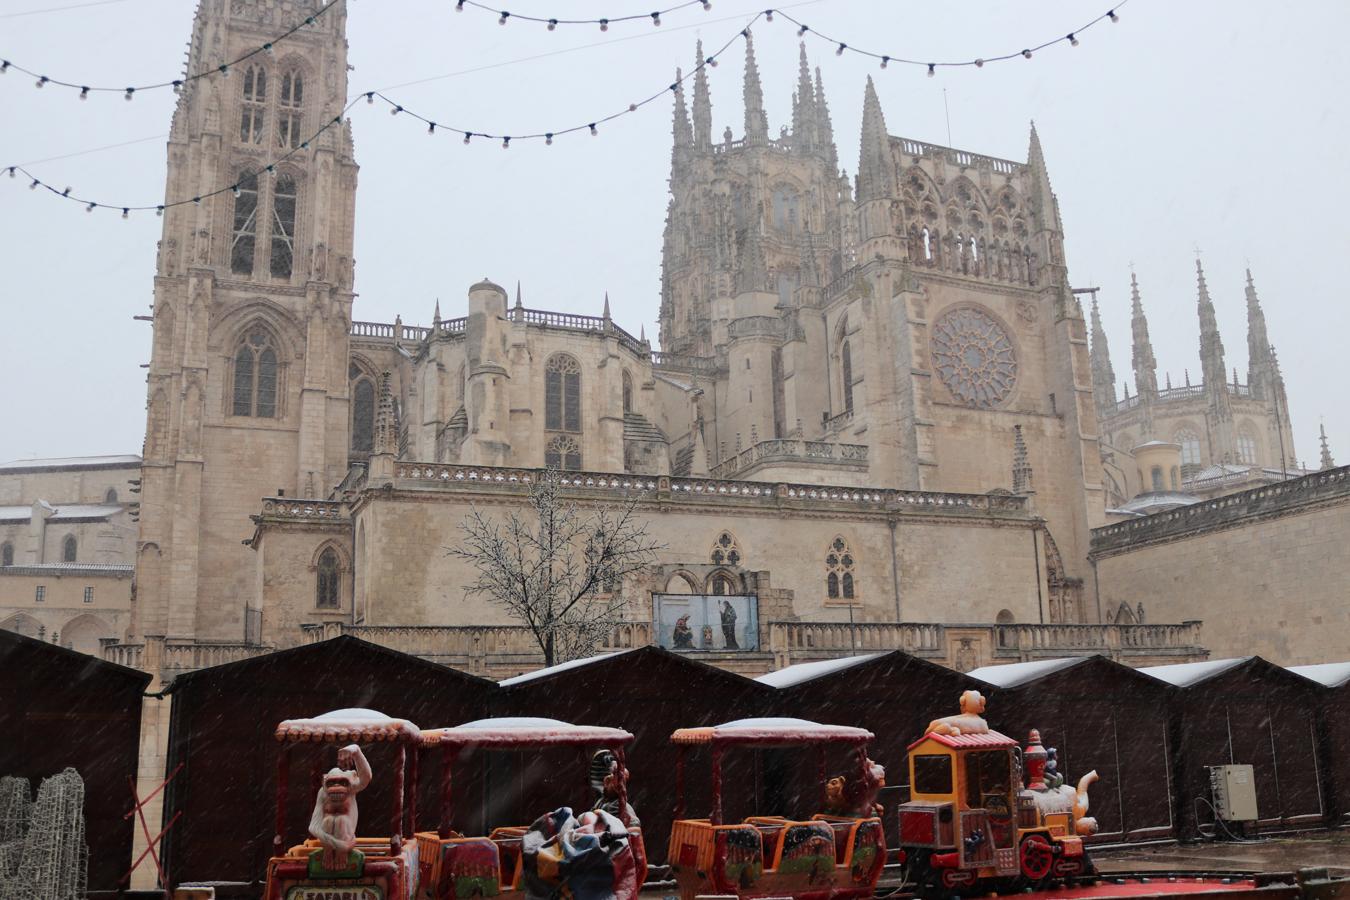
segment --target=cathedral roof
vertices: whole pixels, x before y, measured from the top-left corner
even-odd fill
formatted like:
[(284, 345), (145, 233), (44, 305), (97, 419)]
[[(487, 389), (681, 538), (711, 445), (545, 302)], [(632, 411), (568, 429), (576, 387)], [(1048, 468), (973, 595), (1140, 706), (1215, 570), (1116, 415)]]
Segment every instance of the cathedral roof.
[(87, 456), (80, 457), (24, 459), (0, 463), (0, 474), (17, 474), (27, 472), (47, 470), (75, 470), (125, 468), (138, 468), (142, 461), (141, 456), (134, 454)]

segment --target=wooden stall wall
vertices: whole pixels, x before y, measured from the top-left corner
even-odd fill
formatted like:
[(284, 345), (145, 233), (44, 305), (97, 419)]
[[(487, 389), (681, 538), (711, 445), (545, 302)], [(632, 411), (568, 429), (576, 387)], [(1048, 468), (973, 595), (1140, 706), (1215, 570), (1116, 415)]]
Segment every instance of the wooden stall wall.
[(123, 816), (133, 805), (130, 780), (136, 776), (143, 692), (151, 676), (9, 631), (0, 631), (0, 735), (0, 775), (28, 777), (35, 800), (41, 779), (57, 774), (70, 766), (85, 780), (85, 830), (90, 853), (87, 884), (90, 891), (114, 890), (130, 865), (134, 823)]

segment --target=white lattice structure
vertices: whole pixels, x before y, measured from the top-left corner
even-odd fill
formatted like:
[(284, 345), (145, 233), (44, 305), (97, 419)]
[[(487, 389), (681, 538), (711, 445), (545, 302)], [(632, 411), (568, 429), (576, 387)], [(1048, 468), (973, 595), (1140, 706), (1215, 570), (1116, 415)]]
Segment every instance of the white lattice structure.
[[(15, 843), (19, 846), (17, 869), (12, 875), (8, 870), (0, 880), (0, 900), (82, 900), (86, 891), (88, 852), (84, 831), (84, 783), (75, 769), (67, 768), (61, 774), (44, 779), (32, 806), (26, 834)], [(22, 793), (8, 786), (7, 780), (0, 788), (9, 790), (3, 809), (7, 826), (10, 805), (27, 802), (27, 783), (23, 782)]]
[(0, 779), (0, 894), (4, 894), (4, 887), (17, 873), (23, 846), (23, 840), (28, 831), (31, 815), (30, 786), (27, 779), (3, 775)]

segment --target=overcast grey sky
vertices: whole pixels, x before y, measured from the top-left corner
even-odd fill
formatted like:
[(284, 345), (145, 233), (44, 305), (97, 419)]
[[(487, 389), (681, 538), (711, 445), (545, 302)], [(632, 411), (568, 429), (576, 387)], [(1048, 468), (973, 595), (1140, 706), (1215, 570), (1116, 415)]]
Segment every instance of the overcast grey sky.
[[(1299, 459), (1316, 466), (1321, 418), (1340, 462), (1350, 462), (1346, 271), (1350, 248), (1343, 212), (1350, 204), (1350, 135), (1340, 43), (1350, 24), (1350, 4), (1130, 0), (1117, 24), (1097, 25), (1076, 48), (1060, 45), (1024, 59), (925, 76), (924, 70), (872, 62), (807, 39), (812, 63), (821, 65), (844, 167), (855, 172), (864, 83), (873, 75), (891, 134), (948, 144), (945, 89), (952, 146), (1024, 161), (1030, 120), (1036, 120), (1065, 222), (1072, 284), (1098, 285), (1117, 376), (1130, 381), (1129, 272), (1138, 274), (1160, 370), (1199, 379), (1194, 259), (1200, 248), (1231, 368), (1247, 371), (1243, 267), (1251, 265), (1288, 386)], [(511, 147), (438, 135), (378, 105), (357, 104), (352, 113), (360, 180), (357, 202), (356, 319), (427, 324), (438, 296), (445, 316), (462, 314), (467, 286), (484, 276), (524, 291), (525, 305), (597, 314), (608, 290), (618, 322), (655, 338), (671, 132), (670, 102), (663, 99), (590, 135)], [(0, 378), (5, 387), (0, 459), (141, 450), (150, 330), (131, 316), (148, 313), (160, 219), (81, 209), (4, 178), (0, 185)], [(657, 91), (694, 62), (694, 38), (719, 47), (766, 3), (729, 0), (670, 14), (659, 29), (646, 23), (556, 30), (453, 8), (453, 0), (350, 0), (351, 94), (377, 88), (437, 121), (476, 131), (519, 133), (586, 123)], [(28, 166), (42, 178), (120, 205), (161, 202), (172, 92), (96, 96), (85, 102), (12, 71), (0, 79), (0, 165), (7, 166), (118, 144), (126, 146)], [(0, 0), (0, 56), (66, 80), (120, 85), (178, 77), (195, 4), (186, 0), (122, 0), (38, 14), (79, 0)], [(1092, 0), (941, 3), (817, 0), (781, 6), (813, 27), (857, 46), (924, 59), (989, 57), (1063, 34), (1107, 9)], [(798, 46), (795, 28), (780, 19), (754, 28), (771, 130), (789, 122)], [(740, 44), (711, 75), (714, 129), (742, 131)], [(630, 1), (512, 0), (505, 8), (536, 15), (597, 17), (647, 9)]]

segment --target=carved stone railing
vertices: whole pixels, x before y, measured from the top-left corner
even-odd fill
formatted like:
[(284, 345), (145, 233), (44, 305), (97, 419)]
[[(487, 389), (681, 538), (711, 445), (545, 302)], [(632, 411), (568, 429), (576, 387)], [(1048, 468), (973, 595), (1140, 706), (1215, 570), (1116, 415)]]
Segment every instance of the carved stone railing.
[(349, 333), (352, 337), (394, 338), (394, 325), (389, 323), (383, 323), (356, 321), (352, 321), (350, 326)]
[(459, 317), (440, 321), (432, 330), (435, 336), (440, 337), (458, 336), (464, 334), (467, 328), (468, 317)]
[(347, 516), (346, 506), (343, 502), (313, 499), (298, 499), (274, 497), (263, 499), (262, 516), (268, 518), (302, 521), (332, 521), (345, 520)]
[(827, 284), (822, 291), (821, 298), (821, 303), (827, 303), (848, 290), (859, 278), (866, 264), (860, 264), (847, 269), (840, 275)]
[[(1207, 388), (1202, 384), (1159, 389), (1156, 396), (1159, 402), (1175, 402), (1195, 398), (1201, 398), (1205, 396)], [(1225, 391), (1234, 396), (1243, 398), (1252, 397), (1251, 386), (1229, 382), (1225, 384)], [(1124, 398), (1115, 404), (1113, 411), (1118, 413), (1126, 411), (1140, 405), (1141, 397), (1137, 395)]]
[(130, 668), (141, 669), (143, 665), (144, 645), (140, 644), (128, 644), (120, 643), (118, 638), (100, 638), (101, 656), (104, 661)]
[(648, 346), (608, 318), (557, 311), (541, 310), (516, 307), (507, 312), (510, 321), (545, 327), (576, 331), (596, 332), (615, 335), (623, 346), (639, 354), (646, 352)]
[(944, 654), (943, 625), (935, 623), (869, 623), (771, 622), (769, 626), (770, 647), (775, 654), (799, 661), (799, 656), (824, 658), (852, 653), (900, 649), (920, 656), (935, 656)]
[(866, 468), (868, 453), (867, 445), (841, 444), (791, 439), (770, 439), (759, 442), (714, 466), (709, 473), (713, 478), (727, 478), (750, 470), (761, 463), (778, 462), (795, 462), (810, 465), (825, 463)]
[(1090, 556), (1099, 558), (1130, 550), (1145, 543), (1172, 539), (1252, 519), (1295, 513), (1311, 506), (1331, 502), (1350, 502), (1350, 466), (1316, 472), (1299, 478), (1263, 486), (1174, 509), (1093, 529)]
[(1204, 396), (1205, 391), (1203, 385), (1185, 385), (1178, 387), (1166, 388), (1158, 390), (1158, 399), (1168, 401), (1187, 398)]
[(892, 137), (891, 140), (900, 144), (903, 152), (907, 155), (915, 157), (943, 158), (955, 165), (966, 168), (976, 168), (985, 163), (996, 174), (1012, 174), (1025, 168), (1025, 164), (1009, 160), (993, 157), (905, 138)]
[(784, 320), (778, 317), (770, 316), (748, 316), (732, 320), (728, 327), (728, 336), (732, 339), (755, 337), (766, 337), (782, 339), (786, 334), (786, 324)]
[(411, 343), (421, 342), (432, 330), (424, 326), (404, 325), (400, 320), (393, 323), (382, 323), (374, 322), (352, 321), (349, 328), (350, 337), (397, 341), (407, 341)]
[(851, 423), (854, 417), (854, 410), (846, 410), (831, 416), (826, 417), (823, 421), (824, 430), (828, 433), (833, 433), (845, 427)]
[(668, 371), (695, 374), (715, 374), (719, 368), (715, 357), (706, 357), (684, 356), (656, 351), (652, 351), (651, 356), (654, 368)]
[(158, 637), (151, 637), (140, 643), (122, 643), (115, 639), (100, 639), (101, 656), (106, 661), (156, 674), (165, 684), (177, 675), (203, 668), (251, 658), (273, 652), (274, 647), (238, 642), (215, 643), (211, 642), (170, 642)]
[(1022, 657), (1047, 657), (1062, 653), (1075, 654), (1099, 652), (1111, 656), (1122, 651), (1137, 651), (1186, 650), (1201, 647), (1199, 621), (1188, 621), (1178, 624), (1108, 625), (1088, 624), (1024, 624), (995, 626), (995, 651), (997, 655), (1013, 654)]

